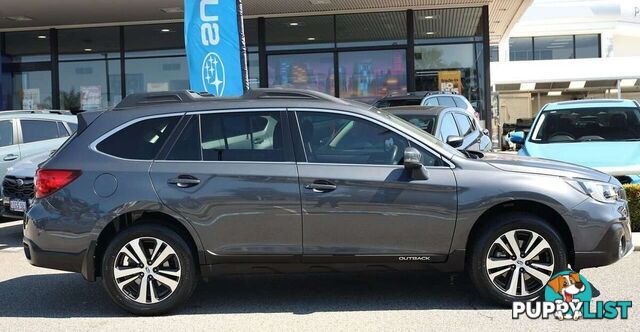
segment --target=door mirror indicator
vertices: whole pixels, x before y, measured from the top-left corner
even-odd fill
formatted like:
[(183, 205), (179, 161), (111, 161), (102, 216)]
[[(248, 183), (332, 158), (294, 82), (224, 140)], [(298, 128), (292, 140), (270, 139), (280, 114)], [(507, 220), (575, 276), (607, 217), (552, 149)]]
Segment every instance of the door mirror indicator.
[(428, 171), (423, 167), (422, 160), (422, 156), (419, 150), (415, 148), (411, 147), (407, 147), (404, 151), (404, 164), (405, 170), (410, 171), (413, 179), (418, 180), (428, 180)]
[(464, 137), (451, 135), (447, 137), (446, 142), (449, 145), (454, 148), (458, 148), (462, 145), (464, 141)]

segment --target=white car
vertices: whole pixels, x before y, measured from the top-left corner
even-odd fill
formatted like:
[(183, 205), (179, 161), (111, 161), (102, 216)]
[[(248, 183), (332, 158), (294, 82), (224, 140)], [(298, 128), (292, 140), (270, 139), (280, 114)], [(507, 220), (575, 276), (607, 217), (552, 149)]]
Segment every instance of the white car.
[(34, 196), (34, 180), (38, 165), (45, 161), (49, 158), (53, 151), (46, 151), (48, 152), (38, 154), (22, 160), (6, 170), (6, 174), (2, 182), (2, 193), (4, 209), (1, 214), (5, 217), (14, 218), (22, 218), (29, 205), (30, 201)]

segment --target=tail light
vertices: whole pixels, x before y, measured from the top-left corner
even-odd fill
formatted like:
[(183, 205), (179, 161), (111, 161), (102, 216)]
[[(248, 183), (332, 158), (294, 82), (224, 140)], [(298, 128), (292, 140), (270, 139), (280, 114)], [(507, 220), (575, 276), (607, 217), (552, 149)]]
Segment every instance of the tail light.
[(63, 188), (73, 181), (81, 175), (81, 171), (77, 170), (65, 170), (43, 169), (38, 169), (36, 173), (35, 184), (35, 197), (40, 198), (45, 197)]

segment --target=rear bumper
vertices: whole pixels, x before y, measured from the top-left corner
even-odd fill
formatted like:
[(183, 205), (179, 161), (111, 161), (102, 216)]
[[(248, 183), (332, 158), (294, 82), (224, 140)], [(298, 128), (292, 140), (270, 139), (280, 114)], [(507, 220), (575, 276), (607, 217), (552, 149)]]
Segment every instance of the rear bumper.
[(81, 273), (86, 280), (91, 281), (95, 281), (95, 274), (93, 266), (93, 254), (95, 250), (95, 242), (88, 249), (78, 253), (71, 253), (50, 251), (44, 250), (39, 247), (31, 240), (24, 238), (23, 241), (24, 252), (26, 257), (30, 264), (39, 267), (48, 268), (65, 271)]

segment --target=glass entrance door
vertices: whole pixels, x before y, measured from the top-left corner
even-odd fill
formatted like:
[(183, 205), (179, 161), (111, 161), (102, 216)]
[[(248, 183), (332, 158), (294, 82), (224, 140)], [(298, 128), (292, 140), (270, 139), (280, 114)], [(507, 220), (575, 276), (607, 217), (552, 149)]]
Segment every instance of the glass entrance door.
[(52, 83), (50, 70), (31, 70), (29, 71), (15, 71), (8, 73), (11, 77), (10, 95), (8, 109), (23, 110), (52, 109)]

